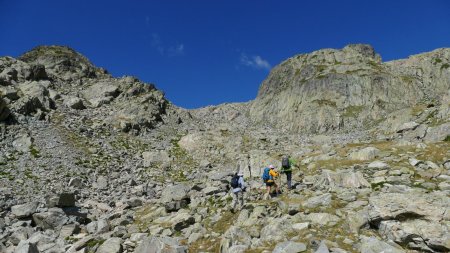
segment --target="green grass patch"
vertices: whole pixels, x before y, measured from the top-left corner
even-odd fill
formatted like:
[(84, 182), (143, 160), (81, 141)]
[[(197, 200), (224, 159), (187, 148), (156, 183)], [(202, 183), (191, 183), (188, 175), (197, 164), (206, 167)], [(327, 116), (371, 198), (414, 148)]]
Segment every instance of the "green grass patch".
[(445, 139), (444, 138), (444, 142), (450, 142), (450, 135), (447, 135)]
[(10, 172), (2, 171), (0, 171), (0, 179), (3, 178), (5, 178), (11, 181), (14, 180), (14, 176), (13, 175), (12, 176)]
[(27, 168), (24, 173), (25, 177), (29, 179), (36, 180), (40, 179), (38, 178), (40, 177), (35, 176), (29, 168)]
[(442, 65), (440, 69), (443, 70), (444, 69), (448, 69), (450, 66), (450, 64), (446, 63)]
[(322, 99), (318, 99), (320, 100), (315, 100), (311, 101), (314, 102), (318, 104), (320, 106), (324, 106), (337, 107), (336, 102), (328, 100)]
[[(95, 239), (88, 241), (86, 245), (89, 248), (93, 248), (97, 245), (99, 245), (103, 244), (105, 240), (103, 239)], [(89, 252), (89, 249), (88, 250)]]
[(356, 117), (361, 113), (364, 108), (364, 106), (349, 106), (345, 108), (343, 113), (342, 115), (343, 117), (352, 118)]
[(39, 158), (41, 157), (40, 152), (34, 145), (31, 145), (29, 149), (29, 150), (31, 154), (34, 158)]
[(442, 62), (443, 61), (439, 58), (435, 58), (433, 62), (434, 66), (435, 65)]
[(371, 188), (376, 191), (377, 191), (383, 188), (385, 186), (383, 185), (387, 183), (385, 182), (381, 182), (377, 183), (371, 183)]

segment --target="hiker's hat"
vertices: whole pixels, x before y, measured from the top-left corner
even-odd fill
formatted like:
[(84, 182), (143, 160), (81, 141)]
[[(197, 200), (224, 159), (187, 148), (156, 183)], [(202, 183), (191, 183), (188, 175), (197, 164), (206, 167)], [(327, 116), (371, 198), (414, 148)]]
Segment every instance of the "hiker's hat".
[(271, 169), (272, 169), (276, 168), (272, 165), (269, 165), (270, 170)]

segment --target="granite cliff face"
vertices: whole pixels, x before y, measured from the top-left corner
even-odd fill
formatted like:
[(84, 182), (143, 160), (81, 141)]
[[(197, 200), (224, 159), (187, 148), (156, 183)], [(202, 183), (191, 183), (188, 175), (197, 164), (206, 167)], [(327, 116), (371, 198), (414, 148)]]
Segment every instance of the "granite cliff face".
[(376, 54), (371, 46), (358, 44), (347, 46), (341, 50), (325, 49), (306, 54), (298, 55), (288, 59), (275, 67), (260, 87), (257, 98), (253, 101), (250, 111), (250, 117), (257, 122), (297, 132), (310, 133), (323, 133), (337, 131), (345, 131), (370, 128), (382, 121), (391, 113), (401, 109), (413, 107), (422, 104), (432, 104), (439, 103), (450, 88), (450, 49), (439, 49), (432, 52), (416, 55), (404, 60), (400, 60), (382, 63), (380, 55)]

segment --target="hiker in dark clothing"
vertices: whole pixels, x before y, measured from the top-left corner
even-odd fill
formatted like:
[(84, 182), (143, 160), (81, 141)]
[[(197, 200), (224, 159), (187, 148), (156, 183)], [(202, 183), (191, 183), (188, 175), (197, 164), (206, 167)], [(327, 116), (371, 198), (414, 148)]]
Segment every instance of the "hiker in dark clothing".
[[(231, 211), (234, 213), (237, 210), (241, 210), (244, 204), (244, 196), (243, 196), (246, 186), (243, 177), (243, 172), (240, 171), (234, 175), (231, 181), (232, 195), (232, 207)], [(235, 208), (237, 207), (238, 209)]]
[(293, 163), (292, 159), (287, 156), (284, 156), (282, 159), (282, 164), (281, 173), (282, 173), (286, 174), (287, 180), (287, 186), (289, 190), (292, 189), (292, 168), (294, 165), (294, 161)]

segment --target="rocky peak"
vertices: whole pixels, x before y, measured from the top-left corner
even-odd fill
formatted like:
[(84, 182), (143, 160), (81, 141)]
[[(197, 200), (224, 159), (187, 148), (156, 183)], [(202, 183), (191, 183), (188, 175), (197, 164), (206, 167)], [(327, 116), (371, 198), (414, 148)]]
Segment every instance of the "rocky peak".
[(61, 46), (39, 46), (24, 54), (18, 58), (20, 60), (30, 64), (41, 65), (45, 66), (46, 71), (54, 77), (58, 77), (66, 81), (75, 80), (79, 78), (88, 78), (105, 77), (109, 76), (104, 69), (95, 67), (87, 58), (69, 47)]
[(358, 54), (366, 58), (375, 60), (378, 62), (382, 61), (381, 60), (381, 58), (379, 54), (377, 54), (372, 46), (368, 44), (349, 44), (342, 49), (342, 51), (347, 52), (350, 54)]
[(257, 97), (251, 106), (250, 115), (256, 122), (265, 123), (290, 130), (304, 132), (323, 132), (361, 128), (381, 119), (388, 114), (396, 110), (413, 106), (422, 101), (440, 100), (442, 96), (449, 88), (449, 57), (445, 50), (439, 50), (435, 53), (413, 56), (406, 60), (382, 63), (381, 58), (374, 50), (372, 46), (363, 44), (353, 44), (340, 49), (323, 49), (307, 54), (298, 55), (288, 59), (275, 67), (261, 85)]

